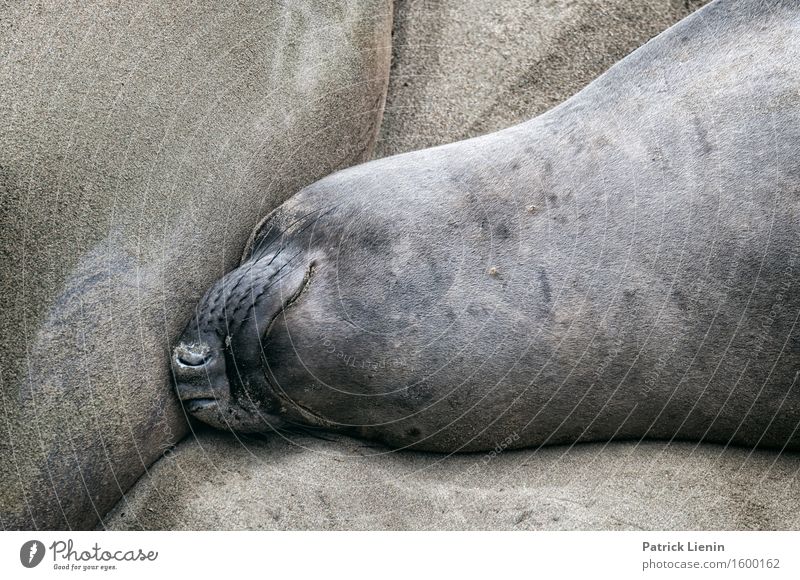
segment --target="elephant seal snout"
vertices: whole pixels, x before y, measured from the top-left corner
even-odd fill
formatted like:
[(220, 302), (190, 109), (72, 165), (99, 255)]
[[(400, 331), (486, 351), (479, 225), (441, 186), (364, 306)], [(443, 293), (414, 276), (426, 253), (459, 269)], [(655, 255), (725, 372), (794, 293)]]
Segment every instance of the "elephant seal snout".
[(278, 425), (282, 423), (281, 417), (270, 415), (280, 409), (280, 402), (269, 386), (263, 372), (261, 341), (277, 315), (292, 303), (308, 283), (314, 262), (303, 265), (299, 251), (288, 257), (289, 248), (284, 252), (263, 254), (218, 281), (204, 296), (193, 319), (172, 351), (171, 364), (178, 394), (186, 410), (203, 421), (217, 427), (242, 431), (263, 430), (266, 424)]

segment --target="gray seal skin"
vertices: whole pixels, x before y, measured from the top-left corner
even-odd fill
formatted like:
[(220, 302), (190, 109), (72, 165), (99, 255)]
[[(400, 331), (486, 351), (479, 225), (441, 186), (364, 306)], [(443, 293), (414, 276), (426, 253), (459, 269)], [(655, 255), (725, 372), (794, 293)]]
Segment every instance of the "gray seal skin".
[(482, 137), (367, 163), (332, 175), (304, 189), (263, 220), (240, 266), (211, 287), (174, 350), (172, 363), (177, 390), (188, 411), (213, 426), (241, 431), (266, 431), (306, 424), (380, 441), (392, 446), (447, 452), (619, 439), (670, 438), (782, 449), (800, 449), (800, 291), (800, 8), (795, 2), (715, 1), (646, 44), (568, 101), (529, 122)]

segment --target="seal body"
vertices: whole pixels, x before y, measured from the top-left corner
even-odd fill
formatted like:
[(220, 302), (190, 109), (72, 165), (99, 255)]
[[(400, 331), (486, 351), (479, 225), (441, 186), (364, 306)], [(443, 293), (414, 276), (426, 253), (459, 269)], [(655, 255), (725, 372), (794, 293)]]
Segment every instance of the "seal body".
[(237, 430), (267, 430), (301, 423), (383, 441), (392, 446), (448, 452), (618, 439), (682, 439), (782, 449), (800, 449), (800, 92), (800, 8), (793, 2), (717, 1), (647, 43), (564, 104), (529, 122), (483, 137), (376, 161), (336, 173), (304, 189), (263, 221), (241, 265), (209, 290), (174, 351), (172, 364), (179, 394), (190, 412), (215, 426)]

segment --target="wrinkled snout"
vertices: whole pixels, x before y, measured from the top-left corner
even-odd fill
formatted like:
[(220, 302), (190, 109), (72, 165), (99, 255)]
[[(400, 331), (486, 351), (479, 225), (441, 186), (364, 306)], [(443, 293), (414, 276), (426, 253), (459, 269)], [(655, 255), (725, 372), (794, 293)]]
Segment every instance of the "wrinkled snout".
[(171, 364), (179, 397), (188, 411), (194, 413), (228, 399), (230, 395), (230, 391), (226, 373), (224, 354), (221, 347), (202, 340), (181, 340), (173, 350)]

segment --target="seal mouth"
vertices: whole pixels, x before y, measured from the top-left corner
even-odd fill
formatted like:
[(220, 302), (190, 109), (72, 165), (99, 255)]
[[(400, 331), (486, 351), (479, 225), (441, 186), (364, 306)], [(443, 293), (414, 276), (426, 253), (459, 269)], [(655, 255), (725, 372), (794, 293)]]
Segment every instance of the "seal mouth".
[(184, 399), (182, 402), (187, 411), (194, 413), (200, 411), (209, 410), (219, 404), (216, 398), (196, 398), (194, 399)]

